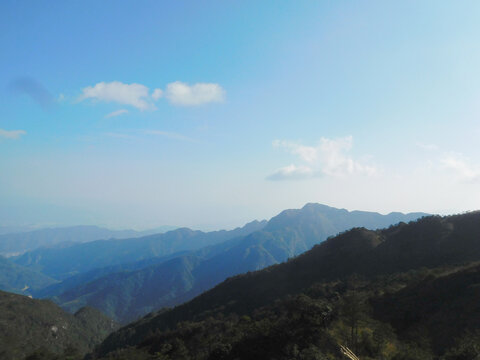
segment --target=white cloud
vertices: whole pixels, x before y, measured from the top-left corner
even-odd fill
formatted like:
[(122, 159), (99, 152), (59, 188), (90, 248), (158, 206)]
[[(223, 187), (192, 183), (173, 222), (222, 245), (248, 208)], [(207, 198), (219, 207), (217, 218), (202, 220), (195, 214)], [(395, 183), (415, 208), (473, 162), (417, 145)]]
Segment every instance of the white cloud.
[[(100, 82), (93, 86), (86, 87), (82, 90), (82, 94), (77, 101), (82, 101), (89, 99), (106, 102), (113, 102), (134, 107), (140, 110), (156, 110), (154, 103), (165, 96), (172, 105), (185, 106), (196, 106), (216, 102), (222, 102), (225, 98), (225, 91), (219, 84), (213, 83), (198, 83), (191, 85), (178, 81), (167, 84), (165, 92), (159, 88), (155, 88), (151, 94), (148, 87), (137, 83), (127, 84), (117, 81), (111, 82)], [(63, 94), (61, 98), (63, 101)]]
[(285, 148), (294, 155), (298, 155), (303, 161), (310, 163), (314, 162), (317, 158), (317, 149), (314, 147), (301, 145), (293, 142), (276, 140), (272, 143), (274, 147), (281, 147)]
[(297, 166), (293, 164), (281, 168), (277, 170), (272, 174), (267, 177), (268, 180), (296, 180), (308, 178), (314, 176), (314, 171), (310, 168), (306, 166)]
[(272, 146), (283, 148), (290, 153), (299, 157), (300, 161), (307, 163), (310, 167), (291, 165), (278, 170), (267, 178), (277, 180), (287, 178), (289, 174), (295, 175), (294, 178), (302, 178), (314, 175), (320, 175), (337, 177), (341, 177), (354, 174), (361, 174), (369, 176), (375, 175), (377, 171), (375, 167), (353, 159), (348, 154), (353, 145), (353, 140), (352, 136), (340, 138), (334, 139), (321, 138), (316, 146), (306, 146), (295, 142), (275, 140)]
[(473, 164), (467, 159), (463, 155), (456, 153), (450, 153), (441, 158), (441, 163), (444, 168), (456, 176), (459, 180), (469, 182), (475, 182), (480, 181), (480, 167)]
[(0, 138), (14, 139), (18, 139), (21, 136), (26, 134), (26, 131), (22, 130), (15, 130), (7, 131), (9, 130), (0, 129)]
[(152, 98), (155, 100), (156, 100), (160, 99), (163, 95), (163, 91), (160, 89), (158, 88), (154, 90), (152, 94)]
[(103, 82), (97, 83), (94, 87), (90, 86), (83, 89), (79, 101), (82, 101), (86, 99), (94, 99), (99, 101), (120, 103), (120, 104), (132, 106), (140, 110), (154, 110), (155, 106), (150, 101), (148, 87), (138, 83), (126, 84), (118, 81), (114, 81), (109, 83)]
[(127, 109), (121, 109), (110, 113), (105, 116), (105, 118), (109, 118), (116, 117), (121, 115), (126, 114), (129, 112)]
[(213, 102), (222, 102), (225, 97), (225, 91), (219, 84), (211, 83), (198, 83), (191, 85), (178, 81), (167, 84), (166, 95), (167, 99), (174, 105), (187, 106), (191, 106), (200, 105)]

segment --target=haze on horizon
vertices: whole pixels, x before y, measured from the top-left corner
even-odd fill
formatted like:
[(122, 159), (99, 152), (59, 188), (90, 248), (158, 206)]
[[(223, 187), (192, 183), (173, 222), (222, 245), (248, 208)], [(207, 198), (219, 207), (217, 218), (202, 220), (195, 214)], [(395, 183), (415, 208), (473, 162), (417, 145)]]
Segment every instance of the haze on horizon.
[(305, 203), (316, 202), (349, 210), (454, 213), (480, 208), (480, 42), (480, 3), (472, 1), (337, 2), (213, 1), (138, 2), (122, 1), (51, 2), (7, 0), (0, 3), (0, 220), (0, 226), (30, 224), (66, 225), (93, 224), (117, 228), (152, 228), (163, 225), (189, 226), (199, 228), (231, 228), (252, 220), (270, 218), (285, 208), (301, 208)]

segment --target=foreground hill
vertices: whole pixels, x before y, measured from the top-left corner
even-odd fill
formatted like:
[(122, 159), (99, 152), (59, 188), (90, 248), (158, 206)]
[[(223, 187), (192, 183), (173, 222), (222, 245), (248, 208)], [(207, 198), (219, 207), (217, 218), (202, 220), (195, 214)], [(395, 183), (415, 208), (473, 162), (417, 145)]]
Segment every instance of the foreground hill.
[(415, 219), (424, 214), (405, 214), (396, 213), (385, 215), (374, 213), (357, 211), (351, 212), (318, 204), (308, 204), (301, 209), (284, 211), (270, 220), (262, 230), (218, 244), (172, 258), (158, 260), (158, 263), (135, 269), (133, 264), (129, 264), (130, 272), (126, 266), (123, 271), (107, 274), (82, 284), (77, 282), (69, 288), (65, 288), (64, 284), (55, 285), (49, 289), (63, 288), (63, 292), (50, 292), (55, 296), (55, 301), (68, 310), (73, 311), (85, 305), (94, 307), (124, 324), (161, 307), (171, 307), (189, 300), (216, 285), (228, 277), (242, 273), (257, 270), (282, 262), (311, 248), (331, 235), (362, 224), (374, 229), (403, 220), (407, 221)]
[(0, 358), (7, 360), (23, 359), (25, 356), (41, 349), (45, 352), (55, 354), (62, 354), (66, 352), (80, 355), (92, 350), (94, 346), (104, 339), (108, 334), (117, 328), (117, 324), (96, 310), (89, 308), (83, 308), (74, 315), (67, 313), (50, 301), (44, 300), (36, 300), (23, 296), (0, 291)]
[(99, 240), (62, 248), (40, 248), (13, 259), (17, 264), (34, 269), (58, 280), (62, 280), (79, 273), (86, 272), (98, 268), (132, 262), (154, 257), (159, 257), (183, 251), (198, 249), (202, 247), (219, 243), (237, 237), (245, 235), (262, 228), (266, 223), (255, 221), (240, 228), (229, 231), (219, 231), (209, 232), (195, 231), (185, 228), (175, 230), (162, 234), (158, 234), (136, 238), (117, 240)]
[(0, 234), (0, 255), (9, 256), (16, 255), (39, 248), (39, 247), (52, 246), (64, 243), (82, 243), (96, 240), (113, 238), (120, 239), (137, 237), (146, 235), (151, 233), (150, 231), (146, 232), (140, 232), (132, 230), (111, 230), (95, 226), (71, 226), (73, 227), (53, 228), (41, 229), (30, 231), (12, 233)]
[(108, 353), (115, 359), (129, 358), (134, 354), (139, 359), (149, 359), (152, 353), (163, 354), (165, 359), (176, 358), (182, 353), (183, 358), (209, 359), (290, 358), (322, 358), (327, 355), (339, 359), (338, 344), (347, 344), (364, 358), (380, 356), (391, 359), (432, 359), (442, 355), (446, 359), (463, 358), (458, 355), (476, 352), (470, 345), (480, 341), (475, 331), (480, 331), (480, 314), (478, 286), (480, 277), (480, 212), (444, 217), (428, 217), (409, 224), (402, 223), (384, 230), (371, 231), (364, 228), (357, 228), (330, 239), (292, 260), (263, 270), (231, 278), (189, 302), (168, 311), (150, 315), (117, 331), (107, 338), (97, 350), (96, 356), (101, 357)]

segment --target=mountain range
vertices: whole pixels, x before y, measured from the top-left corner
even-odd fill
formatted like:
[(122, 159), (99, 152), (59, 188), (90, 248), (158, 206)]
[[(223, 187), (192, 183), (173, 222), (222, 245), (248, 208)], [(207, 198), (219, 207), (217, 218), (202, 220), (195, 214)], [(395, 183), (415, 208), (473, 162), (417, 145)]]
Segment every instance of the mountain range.
[[(231, 276), (250, 271), (254, 271), (279, 263), (304, 252), (328, 237), (362, 224), (372, 229), (380, 228), (402, 221), (411, 221), (426, 214), (420, 213), (406, 214), (394, 213), (386, 215), (376, 213), (338, 209), (318, 204), (308, 204), (301, 209), (284, 211), (267, 222), (252, 222), (241, 228), (230, 231), (205, 233), (184, 229), (180, 229), (161, 235), (129, 240), (115, 241), (113, 248), (109, 241), (98, 241), (62, 249), (38, 249), (17, 259), (17, 263), (45, 273), (60, 280), (66, 273), (81, 272), (75, 276), (67, 278), (62, 282), (32, 293), (36, 297), (49, 297), (66, 309), (73, 312), (84, 306), (92, 306), (121, 323), (126, 323), (157, 309), (175, 306), (193, 298)], [(101, 262), (109, 267), (94, 268)]]
[[(134, 239), (95, 241), (98, 252), (108, 245), (125, 242), (124, 251), (132, 250), (130, 259), (126, 252), (119, 263), (109, 256), (104, 267), (80, 266), (84, 253), (80, 250), (77, 264), (70, 246), (79, 249), (92, 243), (78, 244), (54, 249), (62, 256), (69, 255), (70, 269), (58, 260), (57, 267), (51, 267), (37, 254), (48, 254), (52, 248), (35, 249), (36, 261), (22, 265), (13, 262), (26, 257), (0, 258), (0, 265), (13, 276), (19, 272), (18, 282), (5, 276), (0, 282), (15, 291), (50, 296), (68, 312), (49, 300), (39, 300), (0, 291), (0, 357), (7, 359), (80, 360), (89, 352), (85, 359), (120, 360), (185, 359), (205, 360), (276, 359), (343, 359), (347, 348), (362, 359), (417, 360), (435, 360), (474, 359), (480, 355), (480, 211), (444, 217), (422, 214), (378, 214), (346, 211), (317, 204), (308, 204), (301, 209), (284, 211), (267, 222), (254, 222), (230, 231), (205, 233), (182, 228), (165, 234), (138, 238), (139, 247), (132, 245)], [(71, 271), (77, 273), (60, 281), (41, 273), (45, 269)], [(25, 290), (18, 288), (31, 277), (39, 283), (38, 287)], [(149, 256), (139, 248), (146, 244), (159, 252)], [(119, 329), (112, 317), (123, 322), (134, 321)], [(118, 248), (112, 247), (114, 254), (122, 254)]]
[(300, 358), (304, 359), (343, 358), (339, 345), (347, 345), (362, 358), (417, 359), (472, 359), (480, 354), (474, 345), (480, 342), (480, 292), (480, 211), (461, 215), (444, 217), (433, 216), (375, 231), (364, 228), (356, 228), (329, 239), (303, 254), (283, 263), (258, 271), (232, 277), (190, 301), (175, 308), (154, 313), (111, 334), (93, 354), (93, 358), (121, 359), (125, 358), (148, 359), (158, 358), (171, 359), (247, 359), (251, 358), (276, 359)]
[[(138, 237), (172, 230), (176, 227), (166, 226), (151, 230), (144, 231), (126, 230), (111, 230), (95, 226), (73, 226), (71, 227), (38, 229), (29, 231), (18, 231), (10, 233), (0, 233), (0, 255), (7, 256), (13, 256), (42, 247), (61, 246), (67, 246), (72, 243), (83, 243), (95, 240), (104, 239), (121, 239)], [(4, 232), (10, 228), (5, 228)]]
[[(0, 309), (8, 308), (4, 322), (5, 328), (15, 328), (20, 322), (9, 310), (20, 311), (28, 315), (22, 322), (34, 321), (33, 330), (40, 323), (42, 331), (14, 330), (21, 337), (6, 346), (5, 358), (15, 358), (33, 353), (30, 359), (79, 359), (112, 330), (113, 319), (124, 324), (150, 314), (113, 334), (90, 357), (100, 357), (133, 352), (121, 358), (130, 359), (148, 354), (167, 354), (164, 349), (154, 349), (142, 345), (156, 334), (163, 336), (165, 330), (172, 329), (190, 352), (188, 342), (175, 332), (181, 322), (204, 322), (213, 313), (220, 327), (224, 326), (220, 317), (238, 314), (253, 316), (257, 308), (261, 312), (281, 300), (281, 308), (290, 306), (282, 300), (285, 296), (299, 294), (314, 283), (336, 281), (352, 272), (345, 259), (357, 264), (361, 274), (366, 277), (407, 271), (414, 265), (386, 270), (404, 249), (391, 248), (393, 258), (389, 258), (388, 238), (399, 229), (411, 229), (416, 219), (422, 218), (420, 228), (423, 232), (440, 236), (436, 225), (426, 230), (427, 214), (422, 213), (381, 215), (377, 213), (338, 209), (319, 204), (308, 204), (300, 209), (285, 210), (268, 221), (255, 221), (230, 231), (203, 232), (182, 228), (165, 233), (125, 239), (93, 240), (83, 243), (66, 242), (40, 247), (17, 256), (0, 259), (3, 269), (0, 286), (3, 290), (50, 299), (60, 305), (64, 310), (48, 300), (38, 300), (18, 295), (3, 293), (11, 299), (0, 305)], [(63, 321), (72, 332), (61, 336), (62, 341), (55, 341), (46, 336)], [(365, 255), (377, 248), (386, 249), (381, 256)], [(387, 309), (390, 302), (377, 300), (379, 309)], [(32, 346), (21, 345), (24, 338), (32, 336)], [(181, 358), (171, 351), (167, 358)], [(25, 308), (16, 308), (12, 303), (24, 304)], [(445, 232), (454, 226), (448, 222)], [(75, 331), (83, 332), (83, 336), (75, 335)], [(376, 257), (388, 259), (383, 263)], [(34, 309), (39, 309), (38, 319)], [(210, 354), (211, 359), (220, 357)], [(378, 318), (386, 313), (380, 311)], [(208, 329), (214, 335), (216, 330)], [(423, 258), (418, 263), (425, 264)], [(461, 254), (459, 260), (467, 255)]]
[(230, 239), (248, 234), (263, 227), (265, 222), (254, 221), (242, 227), (229, 231), (224, 230), (209, 232), (196, 231), (186, 228), (182, 228), (164, 233), (135, 238), (121, 239), (99, 240), (63, 247), (43, 247), (12, 258), (15, 263), (43, 273), (58, 280), (62, 280), (74, 275), (99, 268), (144, 260), (150, 258), (167, 256), (178, 252), (195, 250), (207, 246), (220, 243)]

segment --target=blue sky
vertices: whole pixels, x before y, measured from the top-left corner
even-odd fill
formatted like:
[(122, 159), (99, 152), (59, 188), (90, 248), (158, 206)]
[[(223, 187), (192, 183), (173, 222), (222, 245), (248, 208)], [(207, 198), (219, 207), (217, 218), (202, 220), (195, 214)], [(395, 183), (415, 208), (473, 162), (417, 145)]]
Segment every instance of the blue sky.
[(473, 1), (376, 2), (326, 1), (174, 1), (2, 1), (0, 11), (0, 226), (24, 224), (51, 225), (95, 224), (118, 228), (145, 228), (168, 224), (207, 228), (233, 227), (255, 218), (268, 218), (285, 208), (301, 207), (307, 202), (318, 202), (351, 210), (394, 211), (460, 212), (480, 208), (480, 68), (480, 3)]

